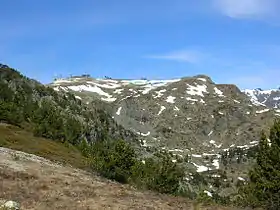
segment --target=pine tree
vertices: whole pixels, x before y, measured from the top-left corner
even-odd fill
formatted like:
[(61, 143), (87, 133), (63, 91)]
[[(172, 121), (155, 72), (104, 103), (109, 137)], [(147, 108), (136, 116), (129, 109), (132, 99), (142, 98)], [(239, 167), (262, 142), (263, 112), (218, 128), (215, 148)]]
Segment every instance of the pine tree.
[(275, 210), (280, 209), (280, 146), (280, 120), (274, 122), (274, 124), (270, 130), (269, 139), (263, 132), (262, 134), (256, 158), (256, 164), (249, 174), (250, 178), (249, 184), (245, 188), (245, 192), (244, 190), (249, 203), (254, 205), (254, 204), (262, 206), (268, 209)]

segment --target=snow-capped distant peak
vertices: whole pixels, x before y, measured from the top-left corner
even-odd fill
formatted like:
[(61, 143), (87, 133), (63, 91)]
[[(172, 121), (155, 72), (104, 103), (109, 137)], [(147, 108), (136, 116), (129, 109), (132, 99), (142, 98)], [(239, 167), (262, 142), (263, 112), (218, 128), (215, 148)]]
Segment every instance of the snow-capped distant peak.
[(280, 106), (280, 91), (279, 89), (275, 89), (263, 90), (259, 88), (255, 89), (246, 89), (242, 91), (246, 94), (246, 95), (250, 97), (251, 101), (254, 105), (261, 106), (265, 106), (269, 108), (279, 108)]

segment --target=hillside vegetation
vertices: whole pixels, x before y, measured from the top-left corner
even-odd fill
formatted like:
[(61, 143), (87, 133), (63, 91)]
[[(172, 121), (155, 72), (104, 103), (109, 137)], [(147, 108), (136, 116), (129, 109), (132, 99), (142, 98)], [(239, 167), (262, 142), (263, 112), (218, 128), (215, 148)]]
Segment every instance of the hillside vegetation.
[[(213, 184), (215, 188), (220, 189), (224, 186), (214, 180), (206, 179), (206, 174), (200, 174), (189, 169), (183, 162), (188, 162), (188, 155), (184, 159), (169, 152), (155, 149), (148, 151), (149, 148), (141, 148), (137, 136), (116, 123), (108, 113), (103, 109), (100, 103), (92, 104), (88, 106), (72, 94), (65, 92), (58, 92), (35, 81), (25, 77), (15, 70), (4, 65), (0, 65), (0, 146), (38, 155), (57, 162), (77, 168), (84, 169), (93, 174), (98, 174), (106, 178), (125, 184), (129, 184), (141, 190), (149, 190), (170, 195), (190, 198), (205, 203), (213, 205), (217, 203), (230, 206), (234, 205), (254, 207), (261, 207), (274, 210), (280, 208), (280, 167), (278, 161), (280, 157), (280, 121), (276, 121), (270, 131), (269, 139), (263, 134), (259, 146), (250, 151), (257, 154), (244, 154), (243, 150), (236, 150), (239, 156), (246, 155), (257, 159), (249, 173), (249, 182), (243, 181), (238, 183), (239, 192), (226, 196), (219, 195), (217, 191), (208, 192), (206, 187)], [(10, 195), (5, 187), (2, 195), (8, 199)], [(223, 162), (227, 162), (230, 151), (222, 157)], [(4, 170), (3, 177), (11, 177), (11, 173)], [(226, 179), (226, 173), (222, 176), (217, 180)], [(13, 161), (18, 161), (19, 157), (15, 155)], [(171, 209), (178, 205), (174, 203)]]

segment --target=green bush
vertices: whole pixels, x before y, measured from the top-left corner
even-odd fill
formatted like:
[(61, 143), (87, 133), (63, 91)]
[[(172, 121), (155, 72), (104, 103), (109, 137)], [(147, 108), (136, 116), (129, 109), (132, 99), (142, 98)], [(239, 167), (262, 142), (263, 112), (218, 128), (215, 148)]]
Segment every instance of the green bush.
[(103, 176), (107, 178), (115, 180), (122, 183), (127, 183), (129, 178), (131, 175), (132, 168), (135, 164), (137, 160), (135, 152), (129, 144), (122, 140), (117, 141), (100, 141), (93, 144), (91, 149), (92, 159), (92, 168), (98, 172)]
[[(250, 182), (244, 186), (240, 188), (240, 192), (243, 198), (243, 203), (246, 203), (252, 206), (260, 206), (273, 210), (280, 209), (280, 145), (280, 120), (274, 122), (274, 124), (270, 130), (269, 138), (263, 133), (258, 147), (258, 151), (256, 157), (256, 163), (252, 170), (249, 173)], [(269, 143), (268, 138), (270, 141)]]
[(161, 193), (176, 194), (179, 190), (180, 184), (183, 180), (184, 175), (184, 171), (181, 167), (180, 168), (176, 162), (172, 162), (171, 156), (165, 152), (161, 152), (156, 154), (157, 157), (145, 158), (145, 163), (139, 162), (132, 168), (133, 170), (132, 175), (133, 173), (132, 179), (136, 185), (147, 188), (147, 189), (157, 191)]
[(83, 153), (87, 153), (89, 151), (90, 155), (88, 155), (91, 159), (91, 165), (94, 170), (104, 177), (123, 183), (130, 183), (138, 187), (155, 191), (162, 193), (175, 194), (177, 193), (184, 176), (184, 170), (176, 163), (172, 162), (171, 156), (166, 152), (157, 153), (155, 157), (146, 158), (143, 162), (138, 158), (133, 148), (129, 144), (122, 140), (116, 141), (109, 141), (99, 141), (95, 143), (89, 148), (85, 143), (81, 143), (80, 148)]

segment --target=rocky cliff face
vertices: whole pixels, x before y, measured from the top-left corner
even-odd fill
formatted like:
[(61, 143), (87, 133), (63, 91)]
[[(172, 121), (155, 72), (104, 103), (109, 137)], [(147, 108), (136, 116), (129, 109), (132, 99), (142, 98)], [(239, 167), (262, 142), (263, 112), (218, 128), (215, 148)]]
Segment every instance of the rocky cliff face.
[(250, 97), (252, 102), (257, 105), (269, 107), (267, 108), (280, 108), (280, 89), (273, 89), (269, 90), (255, 89), (253, 90), (248, 89), (244, 90), (245, 95), (246, 94)]
[[(93, 103), (100, 103), (109, 113), (116, 122), (136, 134), (140, 137), (142, 146), (150, 149), (154, 147), (164, 150), (168, 150), (180, 157), (190, 156), (192, 165), (198, 172), (220, 168), (219, 159), (219, 153), (234, 148), (248, 149), (258, 143), (259, 135), (261, 130), (266, 128), (270, 125), (274, 118), (280, 115), (280, 111), (258, 103), (246, 94), (238, 89), (235, 85), (219, 84), (215, 84), (210, 78), (204, 75), (199, 75), (194, 77), (187, 77), (179, 79), (167, 80), (128, 80), (96, 79), (85, 77), (79, 77), (57, 80), (53, 83), (49, 85), (58, 91), (73, 92), (77, 98), (90, 106)], [(212, 156), (211, 160), (204, 160), (208, 156)]]

